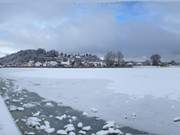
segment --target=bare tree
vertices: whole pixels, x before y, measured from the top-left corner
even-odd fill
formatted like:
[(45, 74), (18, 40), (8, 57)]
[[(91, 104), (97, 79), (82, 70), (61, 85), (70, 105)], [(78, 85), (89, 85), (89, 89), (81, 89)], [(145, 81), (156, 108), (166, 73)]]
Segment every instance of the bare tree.
[(109, 53), (108, 51), (106, 55), (105, 56), (105, 62), (108, 67), (113, 66), (115, 62), (116, 55), (111, 51)]
[(124, 54), (123, 56), (122, 52), (118, 51), (116, 55), (118, 64), (119, 65), (123, 62)]
[(59, 56), (59, 52), (55, 50), (51, 50), (47, 52), (47, 56), (50, 57), (58, 57)]
[(150, 57), (150, 58), (152, 62), (152, 65), (155, 66), (159, 66), (161, 63), (161, 59), (160, 61), (161, 57), (159, 54), (155, 54)]
[(124, 56), (123, 55), (119, 50), (117, 53), (115, 53), (111, 51), (109, 52), (105, 55), (105, 62), (108, 67), (114, 66), (117, 65), (119, 66), (123, 61)]

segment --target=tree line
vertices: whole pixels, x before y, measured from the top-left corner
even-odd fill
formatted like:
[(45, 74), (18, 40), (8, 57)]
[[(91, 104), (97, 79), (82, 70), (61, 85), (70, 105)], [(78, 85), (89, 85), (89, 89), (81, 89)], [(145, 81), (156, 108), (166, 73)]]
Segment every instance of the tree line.
[[(126, 61), (124, 59), (124, 54), (123, 56), (122, 52), (118, 51), (117, 52), (109, 51), (109, 53), (108, 51), (104, 57), (104, 60), (108, 68), (109, 67), (113, 67), (126, 66)], [(174, 65), (178, 64), (173, 60), (169, 62), (162, 62), (161, 60), (161, 56), (158, 54), (154, 54), (150, 56), (149, 63), (146, 65), (157, 66), (165, 66), (169, 64)]]

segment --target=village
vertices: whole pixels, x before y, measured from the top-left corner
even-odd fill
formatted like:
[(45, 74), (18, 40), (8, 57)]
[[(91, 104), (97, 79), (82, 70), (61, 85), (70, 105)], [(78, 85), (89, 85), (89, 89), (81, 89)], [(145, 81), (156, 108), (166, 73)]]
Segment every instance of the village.
[(2, 58), (0, 58), (0, 67), (32, 67), (53, 68), (51, 67), (58, 68), (113, 68), (111, 67), (116, 68), (121, 67), (121, 68), (125, 67), (146, 66), (163, 66), (161, 67), (175, 66), (180, 65), (173, 60), (169, 62), (162, 62), (161, 60), (161, 56), (157, 54), (152, 55), (149, 59), (145, 60), (134, 61), (130, 60), (125, 60), (124, 56), (120, 51), (116, 52), (112, 52), (112, 51), (106, 53), (104, 57), (99, 57), (95, 55), (89, 53), (83, 54), (75, 54), (59, 53), (58, 51), (54, 50), (47, 51), (43, 49), (39, 48), (41, 49), (33, 50), (22, 50), (16, 53), (8, 55)]

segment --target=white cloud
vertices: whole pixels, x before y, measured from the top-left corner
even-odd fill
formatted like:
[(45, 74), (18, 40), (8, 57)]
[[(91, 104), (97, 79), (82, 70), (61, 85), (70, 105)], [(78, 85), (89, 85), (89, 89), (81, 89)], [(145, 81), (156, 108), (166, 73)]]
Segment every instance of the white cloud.
[(1, 41), (0, 39), (0, 57), (2, 57), (3, 56), (17, 51), (17, 49), (16, 49), (10, 46), (13, 46), (11, 45), (13, 44), (5, 41)]
[[(29, 1), (28, 4), (15, 2), (11, 4), (0, 4), (0, 40), (11, 44), (12, 45), (6, 44), (6, 47), (18, 49), (37, 48), (56, 49), (64, 51), (87, 51), (100, 53), (109, 50), (121, 50), (129, 55), (149, 55), (153, 53), (161, 53), (166, 55), (170, 55), (180, 48), (180, 42), (179, 33), (180, 29), (179, 20), (180, 16), (179, 14), (180, 10), (179, 8), (180, 2), (139, 2), (143, 12), (140, 12), (139, 17), (146, 17), (135, 20), (138, 16), (134, 16), (135, 19), (131, 19), (131, 18), (124, 22), (118, 22), (116, 13), (123, 15), (130, 11), (126, 10), (125, 13), (117, 13), (120, 12), (125, 12), (122, 10), (114, 10), (114, 5), (109, 6), (105, 5), (99, 5), (87, 3), (85, 5), (69, 3), (61, 4), (57, 1), (49, 2), (39, 1), (35, 3)], [(118, 3), (116, 7), (121, 8), (123, 3)], [(0, 46), (1, 50), (7, 50), (5, 49)], [(100, 2), (95, 0), (92, 2)], [(106, 0), (101, 1), (106, 2)]]

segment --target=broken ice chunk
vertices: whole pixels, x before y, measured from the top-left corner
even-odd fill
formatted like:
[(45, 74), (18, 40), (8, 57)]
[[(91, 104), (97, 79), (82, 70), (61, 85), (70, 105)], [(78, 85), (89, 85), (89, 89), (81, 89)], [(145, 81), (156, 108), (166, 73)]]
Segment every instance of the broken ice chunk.
[(80, 121), (77, 125), (78, 128), (82, 128), (83, 127), (83, 123), (81, 122)]
[(87, 131), (89, 131), (91, 128), (91, 126), (86, 126), (82, 128), (82, 130)]
[(49, 107), (53, 107), (55, 105), (51, 104), (53, 103), (47, 102), (45, 105)]
[(97, 113), (99, 111), (95, 108), (91, 108), (90, 110), (94, 113)]
[(86, 131), (81, 130), (77, 133), (84, 135), (86, 134)]
[(86, 116), (89, 114), (87, 112), (83, 112), (83, 115)]
[(40, 129), (40, 128), (41, 124), (40, 126), (41, 119), (40, 119), (36, 117), (29, 117), (26, 122), (26, 125), (33, 128)]
[(175, 117), (173, 121), (176, 122), (180, 122), (180, 117), (176, 117), (176, 119)]
[(59, 120), (63, 120), (64, 119), (68, 117), (66, 116), (68, 115), (64, 114), (61, 116), (56, 116), (55, 118)]
[(64, 130), (58, 130), (56, 133), (59, 135), (67, 135), (67, 132)]
[(112, 128), (115, 126), (115, 122), (113, 121), (109, 121), (105, 123), (107, 124), (103, 126), (103, 129), (107, 129)]
[(75, 129), (74, 125), (72, 124), (68, 124), (64, 126), (64, 127), (67, 132), (74, 131)]

